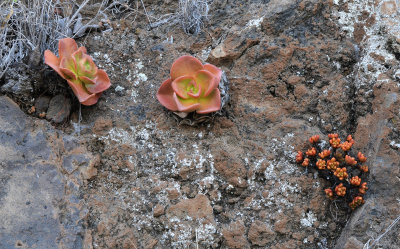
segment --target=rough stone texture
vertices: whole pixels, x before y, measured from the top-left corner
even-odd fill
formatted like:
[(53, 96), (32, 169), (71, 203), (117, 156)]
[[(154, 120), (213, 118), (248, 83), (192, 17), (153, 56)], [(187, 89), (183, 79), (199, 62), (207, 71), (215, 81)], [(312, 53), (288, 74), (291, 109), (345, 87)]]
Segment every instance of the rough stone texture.
[[(64, 198), (69, 204), (61, 206), (61, 213), (71, 210), (70, 220), (80, 217), (77, 230), (84, 248), (288, 248), (330, 248), (359, 247), (372, 238), (377, 238), (398, 214), (400, 128), (399, 124), (400, 38), (398, 13), (389, 8), (393, 2), (398, 6), (398, 1), (337, 0), (325, 1), (312, 0), (296, 1), (285, 0), (224, 1), (214, 0), (210, 6), (209, 18), (202, 32), (195, 36), (186, 35), (180, 27), (168, 24), (149, 30), (147, 17), (123, 14), (110, 20), (113, 31), (91, 34), (77, 43), (85, 45), (99, 67), (106, 70), (113, 84), (102, 96), (96, 105), (82, 108), (82, 120), (78, 126), (78, 106), (72, 106), (71, 121), (56, 130), (32, 118), (32, 135), (43, 127), (50, 152), (56, 155), (50, 165), (55, 165), (66, 189)], [(336, 131), (342, 138), (352, 133), (356, 141), (355, 147), (367, 156), (370, 169), (369, 189), (364, 205), (351, 214), (326, 198), (323, 191), (329, 184), (294, 163), (295, 151), (305, 149), (309, 135), (318, 134), (322, 137)], [(171, 64), (176, 58), (189, 53), (206, 62), (212, 62), (224, 70), (229, 81), (229, 101), (221, 112), (208, 123), (195, 126), (179, 125), (174, 116), (157, 102), (155, 95), (161, 83), (168, 77)], [(177, 1), (144, 1), (149, 13), (161, 17), (177, 10)], [(397, 248), (399, 235), (396, 228), (379, 242), (383, 248)], [(22, 94), (19, 102), (25, 111), (31, 106), (29, 100), (40, 95), (34, 84), (33, 95)], [(44, 82), (54, 82), (55, 76), (44, 73)], [(50, 96), (71, 92), (49, 90)]]
[[(0, 248), (82, 248), (83, 223), (82, 219), (87, 211), (82, 208), (80, 197), (79, 188), (83, 183), (80, 176), (81, 170), (86, 170), (87, 166), (93, 163), (89, 153), (84, 150), (74, 138), (67, 136), (61, 138), (60, 134), (45, 122), (33, 120), (24, 114), (14, 102), (7, 97), (0, 96), (0, 180), (2, 187), (0, 191), (0, 215), (1, 219), (0, 228)], [(79, 161), (80, 168), (71, 168), (70, 164), (75, 161)], [(71, 176), (65, 176), (63, 168), (70, 169)], [(80, 157), (81, 152), (85, 154), (84, 158)]]
[(70, 114), (71, 108), (71, 103), (70, 99), (65, 96), (60, 94), (55, 96), (51, 99), (49, 103), (49, 107), (46, 116), (46, 118), (52, 122), (57, 123), (62, 123), (66, 121)]
[[(400, 14), (397, 8), (399, 1), (382, 0), (373, 2), (365, 1), (355, 1), (347, 5), (347, 10), (342, 9), (336, 14), (342, 18), (338, 22), (342, 24), (343, 30), (351, 36), (353, 30), (355, 35), (357, 26), (362, 26), (365, 34), (363, 38), (359, 40), (359, 45), (364, 50), (354, 71), (356, 90), (356, 114), (368, 110), (367, 114), (358, 116), (355, 132), (356, 147), (366, 152), (371, 173), (369, 186), (369, 191), (366, 196), (366, 203), (353, 214), (338, 240), (335, 248), (361, 248), (370, 240), (370, 247), (375, 242), (383, 248), (400, 248), (400, 242), (398, 234), (399, 225), (396, 226), (382, 238), (378, 241), (373, 241), (400, 215), (398, 198), (394, 198), (393, 193), (399, 193), (400, 187), (399, 146), (399, 127), (397, 121), (399, 117), (399, 80), (396, 76), (399, 71), (399, 59), (396, 49), (397, 40), (400, 36)], [(385, 30), (386, 34), (382, 35), (381, 30)]]
[(238, 221), (237, 222), (231, 223), (229, 226), (222, 230), (222, 233), (225, 240), (226, 246), (233, 249), (249, 248), (249, 244), (245, 236), (246, 230), (242, 222)]
[(275, 234), (267, 225), (262, 222), (258, 220), (254, 222), (253, 222), (248, 232), (248, 237), (252, 244), (260, 246), (264, 246), (271, 242), (275, 239)]
[(37, 98), (34, 105), (37, 113), (40, 113), (38, 114), (45, 112), (43, 113), (47, 112), (48, 106), (49, 108), (50, 97), (48, 96), (42, 96), (38, 98)]

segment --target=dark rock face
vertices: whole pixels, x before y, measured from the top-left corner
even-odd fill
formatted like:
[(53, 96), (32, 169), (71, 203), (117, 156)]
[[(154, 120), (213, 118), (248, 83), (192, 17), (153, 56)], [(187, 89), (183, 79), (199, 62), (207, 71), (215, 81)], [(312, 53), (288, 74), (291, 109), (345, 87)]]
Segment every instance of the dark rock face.
[(51, 99), (49, 103), (49, 107), (46, 116), (46, 118), (52, 122), (57, 123), (61, 123), (65, 122), (68, 117), (69, 117), (71, 109), (71, 100), (63, 95), (56, 95)]
[[(83, 240), (83, 223), (81, 216), (83, 212), (80, 204), (79, 187), (82, 182), (79, 172), (87, 170), (91, 159), (89, 153), (84, 156), (75, 154), (70, 151), (65, 152), (59, 134), (50, 126), (44, 122), (35, 122), (23, 113), (16, 104), (7, 97), (0, 96), (0, 156), (1, 160), (0, 169), (0, 181), (2, 185), (0, 193), (0, 214), (1, 218), (0, 231), (0, 248), (82, 248)], [(77, 161), (79, 168), (75, 177), (65, 176), (60, 166), (69, 169), (68, 174), (72, 174), (73, 170), (70, 165), (72, 161)], [(75, 151), (80, 150), (79, 144), (74, 143)], [(61, 158), (65, 159), (59, 163)]]

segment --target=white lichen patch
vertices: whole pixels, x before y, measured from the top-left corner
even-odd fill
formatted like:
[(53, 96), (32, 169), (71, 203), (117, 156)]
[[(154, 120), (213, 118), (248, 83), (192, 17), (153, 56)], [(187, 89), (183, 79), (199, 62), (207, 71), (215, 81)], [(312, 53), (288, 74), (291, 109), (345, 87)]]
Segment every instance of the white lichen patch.
[[(153, 122), (148, 121), (144, 127), (140, 126), (132, 126), (127, 130), (119, 128), (112, 128), (107, 135), (99, 138), (100, 140), (104, 141), (107, 145), (111, 145), (111, 142), (115, 142), (119, 144), (129, 144), (138, 151), (137, 156), (130, 159), (136, 165), (140, 161), (143, 167), (143, 170), (155, 170), (155, 173), (166, 172), (174, 174), (178, 174), (180, 169), (185, 166), (190, 167), (194, 167), (198, 175), (203, 172), (208, 168), (210, 179), (213, 179), (214, 169), (212, 154), (208, 151), (201, 151), (198, 144), (181, 144), (182, 148), (178, 150), (184, 152), (184, 158), (178, 159), (178, 151), (174, 146), (162, 140), (164, 142), (158, 143), (149, 138), (155, 137), (164, 138), (169, 137), (169, 133), (158, 130)], [(177, 135), (176, 139), (180, 140), (184, 140), (184, 135)], [(193, 133), (193, 137), (198, 134)], [(164, 159), (160, 160), (161, 155)], [(155, 167), (155, 162), (157, 162)]]
[(119, 85), (118, 84), (115, 88), (115, 92), (122, 92), (126, 89), (125, 88)]
[[(373, 14), (375, 19), (374, 25), (367, 26), (369, 25), (364, 25), (365, 37), (361, 43), (363, 48), (363, 53), (355, 67), (356, 80), (356, 87), (366, 86), (370, 87), (375, 84), (380, 74), (387, 72), (388, 69), (385, 63), (395, 59), (392, 53), (390, 53), (387, 49), (388, 36), (393, 35), (399, 39), (400, 16), (398, 10), (389, 20), (387, 17), (382, 11), (383, 0), (379, 2), (367, 0), (356, 0), (348, 2), (346, 10), (333, 12), (337, 18), (342, 30), (346, 32), (349, 37), (353, 38), (355, 28), (359, 23), (365, 13)], [(340, 5), (342, 1), (333, 1), (336, 6)], [(386, 61), (377, 61), (377, 56), (384, 59)], [(383, 35), (383, 33), (388, 33), (387, 35)], [(356, 50), (360, 51), (357, 47)]]
[(251, 20), (247, 23), (246, 28), (256, 27), (257, 29), (261, 28), (261, 23), (263, 22), (264, 18), (264, 16), (261, 17), (256, 19), (253, 19)]
[(305, 214), (303, 212), (303, 217), (300, 221), (300, 224), (305, 227), (312, 227), (313, 224), (316, 220), (317, 222), (317, 219), (314, 214), (310, 211)]

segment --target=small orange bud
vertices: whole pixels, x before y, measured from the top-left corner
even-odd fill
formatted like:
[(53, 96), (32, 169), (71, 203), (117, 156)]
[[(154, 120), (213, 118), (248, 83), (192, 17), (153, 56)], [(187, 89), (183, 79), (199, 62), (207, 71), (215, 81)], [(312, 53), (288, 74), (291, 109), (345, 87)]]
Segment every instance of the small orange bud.
[(301, 163), (303, 160), (303, 153), (300, 151), (299, 150), (296, 156), (296, 161), (297, 163)]
[(360, 194), (365, 194), (366, 192), (367, 189), (368, 191), (367, 183), (365, 182), (363, 183), (362, 183), (359, 189)]
[(334, 173), (335, 176), (339, 178), (340, 181), (341, 179), (341, 181), (346, 178), (348, 177), (347, 170), (344, 166), (343, 168), (337, 168)]
[(367, 161), (367, 158), (360, 152), (358, 152), (357, 156), (360, 162), (363, 163)]
[(330, 139), (334, 138), (338, 138), (338, 134), (334, 133), (335, 134), (328, 134), (328, 136)]
[(311, 157), (316, 155), (316, 153), (317, 153), (315, 148), (313, 147), (307, 151), (306, 154), (307, 156)]
[(331, 157), (333, 158), (327, 161), (327, 168), (332, 171), (335, 171), (338, 166), (339, 166), (339, 162), (335, 160), (337, 159), (335, 157)]
[(341, 149), (344, 151), (349, 151), (351, 148), (353, 144), (354, 143), (351, 143), (347, 141), (344, 142), (344, 143), (340, 145)]
[(346, 140), (353, 145), (355, 142), (352, 137), (351, 135), (348, 135)]
[(319, 159), (316, 164), (317, 168), (320, 170), (322, 170), (326, 168), (326, 162), (325, 160)]
[(350, 179), (350, 184), (354, 185), (355, 186), (359, 186), (361, 183), (361, 178), (357, 177), (359, 176), (355, 176)]
[(363, 204), (365, 203), (363, 202), (365, 202), (361, 196), (356, 196), (358, 197), (355, 197), (349, 205), (353, 211), (356, 207), (357, 207)]
[(309, 158), (305, 158), (302, 164), (301, 165), (305, 167), (307, 167), (309, 164)]
[(326, 195), (329, 199), (333, 199), (334, 195), (333, 196), (333, 191), (332, 190), (328, 188), (329, 189), (326, 189), (324, 190), (326, 194)]
[(329, 140), (329, 141), (332, 147), (335, 148), (339, 148), (340, 146), (340, 142), (341, 142), (340, 138), (334, 137)]
[(357, 164), (356, 160), (352, 157), (351, 157), (348, 155), (345, 156), (345, 161), (348, 165), (355, 166)]
[(367, 165), (363, 165), (359, 167), (361, 171), (363, 171), (365, 173), (369, 172), (368, 171), (368, 166)]
[(319, 137), (320, 139), (319, 135), (313, 135), (313, 136), (309, 138), (309, 142), (312, 143), (318, 143), (319, 141)]
[(335, 192), (338, 196), (345, 196), (346, 192), (346, 186), (345, 188), (341, 182), (337, 187), (336, 185)]
[(329, 151), (331, 150), (323, 150), (322, 152), (318, 154), (321, 159), (323, 159), (329, 156), (331, 152)]

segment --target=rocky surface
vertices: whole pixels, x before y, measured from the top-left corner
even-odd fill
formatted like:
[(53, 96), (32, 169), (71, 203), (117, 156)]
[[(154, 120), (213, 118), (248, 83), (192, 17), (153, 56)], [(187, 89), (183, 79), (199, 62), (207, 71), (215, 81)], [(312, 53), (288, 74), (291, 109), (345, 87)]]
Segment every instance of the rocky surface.
[(82, 248), (84, 231), (83, 224), (83, 219), (87, 214), (88, 210), (83, 207), (79, 189), (83, 184), (83, 179), (90, 177), (96, 160), (88, 153), (77, 139), (71, 136), (61, 134), (46, 122), (32, 119), (22, 112), (17, 105), (7, 97), (0, 96), (0, 155), (1, 159), (0, 176), (1, 187), (0, 196), (0, 215), (1, 219), (0, 228), (0, 248), (56, 248)]
[[(7, 217), (0, 230), (4, 239), (0, 247), (59, 248), (346, 248), (361, 248), (370, 238), (377, 238), (399, 214), (400, 169), (398, 164), (400, 144), (399, 124), (400, 42), (398, 1), (317, 1), (216, 1), (210, 5), (209, 19), (201, 32), (195, 36), (185, 34), (180, 26), (166, 24), (150, 30), (147, 19), (126, 15), (111, 20), (112, 32), (92, 33), (78, 44), (86, 46), (98, 66), (108, 72), (113, 85), (103, 95), (95, 106), (82, 107), (82, 120), (79, 125), (79, 105), (72, 104), (69, 118), (63, 103), (76, 101), (66, 89), (58, 88), (59, 80), (50, 71), (42, 73), (43, 82), (29, 81), (29, 77), (16, 78), (11, 72), (3, 81), (2, 92), (13, 97), (27, 113), (34, 104), (38, 111), (31, 116), (61, 119), (55, 128), (44, 120), (26, 116), (6, 97), (1, 97), (1, 157), (7, 157), (0, 168), (4, 187), (0, 193), (0, 217)], [(307, 138), (315, 133), (324, 136), (333, 132), (339, 133), (342, 138), (353, 133), (356, 149), (367, 155), (370, 171), (369, 188), (364, 205), (352, 213), (341, 209), (326, 198), (323, 190), (328, 183), (295, 164), (295, 151), (305, 149)], [(229, 83), (229, 101), (221, 112), (206, 123), (194, 126), (179, 125), (175, 117), (157, 102), (155, 94), (159, 86), (168, 77), (170, 65), (178, 56), (190, 54), (224, 69)], [(161, 16), (174, 11), (178, 6), (172, 1), (144, 3), (150, 14)], [(378, 242), (382, 248), (400, 248), (399, 229), (395, 228)], [(67, 98), (55, 106), (51, 101), (59, 94)], [(30, 86), (24, 91), (12, 91), (22, 86)], [(45, 85), (52, 85), (43, 95)], [(15, 203), (20, 209), (17, 213)]]

